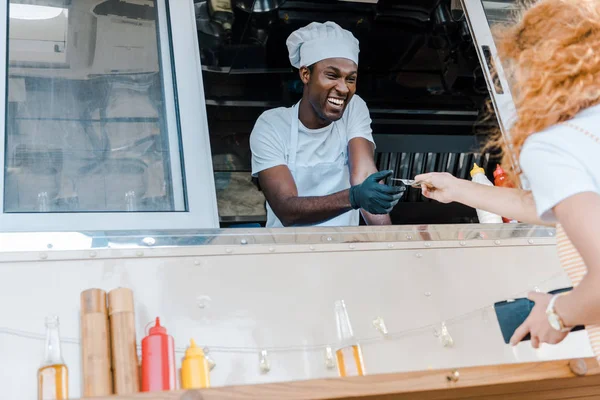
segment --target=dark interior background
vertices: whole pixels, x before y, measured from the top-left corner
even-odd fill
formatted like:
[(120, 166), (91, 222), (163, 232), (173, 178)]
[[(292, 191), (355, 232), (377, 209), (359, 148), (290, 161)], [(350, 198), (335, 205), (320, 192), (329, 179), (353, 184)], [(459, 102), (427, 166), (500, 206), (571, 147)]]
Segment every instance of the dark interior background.
[[(479, 153), (481, 143), (491, 126), (482, 123), (489, 94), (465, 18), (457, 0), (380, 0), (376, 4), (333, 0), (197, 0), (195, 5), (214, 167), (220, 201), (221, 222), (223, 226), (236, 226), (241, 223), (263, 223), (266, 217), (256, 210), (237, 206), (232, 202), (227, 210), (221, 204), (222, 198), (244, 198), (253, 190), (260, 190), (256, 184), (237, 189), (232, 178), (250, 180), (250, 153), (248, 139), (255, 121), (262, 112), (272, 107), (289, 106), (300, 99), (302, 86), (297, 73), (289, 64), (285, 41), (291, 32), (314, 21), (334, 21), (354, 34), (360, 42), (358, 93), (368, 104), (373, 122), (372, 128), (377, 146), (376, 162), (380, 169), (393, 169), (398, 178), (411, 178), (420, 172), (445, 171), (467, 179), (474, 162), (484, 167), (490, 178), (497, 161), (494, 155)], [(477, 221), (474, 210), (457, 204), (443, 205), (423, 199), (418, 190), (410, 189), (391, 215), (394, 224), (468, 223)], [(225, 12), (218, 7), (225, 4)]]

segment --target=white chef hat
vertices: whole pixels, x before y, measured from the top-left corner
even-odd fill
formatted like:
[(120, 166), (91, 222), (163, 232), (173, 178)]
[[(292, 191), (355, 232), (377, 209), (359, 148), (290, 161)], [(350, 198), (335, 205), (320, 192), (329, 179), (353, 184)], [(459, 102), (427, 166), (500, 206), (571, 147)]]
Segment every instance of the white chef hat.
[(352, 33), (343, 29), (334, 22), (328, 22), (322, 23), (314, 22), (293, 32), (288, 38), (286, 42), (288, 48), (290, 61), (295, 68), (299, 68), (303, 66), (309, 66), (319, 61), (330, 58), (344, 58), (352, 60), (358, 65), (359, 43)]

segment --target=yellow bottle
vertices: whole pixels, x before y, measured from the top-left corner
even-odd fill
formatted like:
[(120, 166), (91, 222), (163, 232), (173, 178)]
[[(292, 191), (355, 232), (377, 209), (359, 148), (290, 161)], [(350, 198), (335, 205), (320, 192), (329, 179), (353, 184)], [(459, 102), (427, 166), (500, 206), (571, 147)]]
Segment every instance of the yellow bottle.
[(335, 311), (338, 334), (338, 346), (336, 353), (338, 372), (341, 377), (354, 376), (361, 376), (365, 375), (365, 371), (361, 348), (354, 336), (350, 321), (344, 301), (340, 300), (335, 302)]
[(196, 346), (195, 340), (191, 339), (190, 341), (190, 345), (186, 351), (185, 356), (182, 362), (181, 374), (182, 378), (182, 389), (191, 389), (206, 388), (210, 387), (209, 367), (202, 348)]
[(38, 400), (64, 400), (68, 399), (68, 370), (64, 362), (61, 354), (58, 317), (50, 317), (46, 319), (46, 342), (45, 357), (41, 367), (38, 370)]

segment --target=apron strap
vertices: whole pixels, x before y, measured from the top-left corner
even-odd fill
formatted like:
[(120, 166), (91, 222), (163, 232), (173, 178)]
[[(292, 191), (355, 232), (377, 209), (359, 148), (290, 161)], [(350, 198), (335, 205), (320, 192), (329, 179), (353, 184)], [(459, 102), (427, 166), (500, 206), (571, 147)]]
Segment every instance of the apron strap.
[(290, 136), (291, 142), (289, 150), (288, 159), (288, 168), (292, 170), (295, 166), (296, 160), (296, 156), (298, 144), (299, 115), (299, 102), (293, 106), (292, 111), (291, 127)]

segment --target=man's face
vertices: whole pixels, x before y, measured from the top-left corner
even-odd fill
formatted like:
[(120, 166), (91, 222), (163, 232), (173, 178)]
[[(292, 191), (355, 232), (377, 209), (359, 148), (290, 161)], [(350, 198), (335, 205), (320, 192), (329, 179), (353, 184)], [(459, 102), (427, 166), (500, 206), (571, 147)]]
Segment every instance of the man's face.
[(313, 65), (312, 72), (305, 68), (300, 71), (302, 79), (306, 86), (305, 96), (318, 116), (325, 121), (331, 122), (339, 120), (343, 115), (348, 103), (356, 91), (357, 73), (357, 66), (353, 61), (343, 58), (332, 58), (320, 61)]

